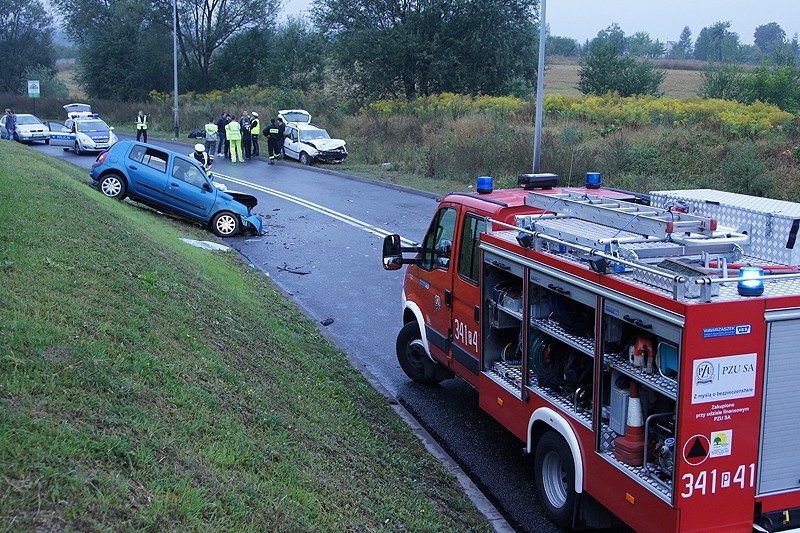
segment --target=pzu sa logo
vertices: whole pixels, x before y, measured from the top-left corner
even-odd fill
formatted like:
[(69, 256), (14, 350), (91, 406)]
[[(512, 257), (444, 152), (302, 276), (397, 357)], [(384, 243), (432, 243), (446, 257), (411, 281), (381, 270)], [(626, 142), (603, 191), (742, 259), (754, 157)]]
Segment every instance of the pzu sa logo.
[(704, 384), (713, 382), (715, 372), (714, 365), (708, 361), (704, 361), (697, 366), (695, 374), (695, 384)]

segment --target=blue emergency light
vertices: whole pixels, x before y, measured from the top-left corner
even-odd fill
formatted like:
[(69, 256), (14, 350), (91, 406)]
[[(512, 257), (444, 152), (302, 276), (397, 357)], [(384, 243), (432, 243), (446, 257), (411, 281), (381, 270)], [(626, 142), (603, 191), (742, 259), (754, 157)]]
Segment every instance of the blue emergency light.
[(489, 194), (493, 192), (493, 178), (490, 176), (482, 176), (477, 178), (477, 187), (476, 189), (479, 194)]
[(759, 267), (747, 266), (739, 268), (739, 280), (737, 285), (738, 293), (742, 296), (752, 297), (761, 296), (764, 290), (764, 279), (754, 279), (764, 275), (763, 269)]
[(602, 183), (601, 178), (601, 172), (588, 172), (586, 175), (586, 188), (592, 189), (596, 189), (601, 187)]

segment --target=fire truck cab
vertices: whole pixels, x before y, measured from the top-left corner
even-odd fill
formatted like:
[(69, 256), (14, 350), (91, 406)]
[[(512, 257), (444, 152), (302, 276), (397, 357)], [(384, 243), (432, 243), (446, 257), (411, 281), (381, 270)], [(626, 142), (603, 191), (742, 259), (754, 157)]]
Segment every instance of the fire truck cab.
[(490, 181), (480, 177), (477, 193), (452, 193), (442, 200), (421, 245), (402, 246), (399, 235), (387, 236), (383, 248), (383, 267), (393, 271), (407, 264), (403, 292), (403, 325), (397, 339), (397, 356), (402, 369), (414, 381), (430, 385), (457, 376), (478, 390), (480, 406), (518, 437), (534, 457), (538, 495), (549, 520), (562, 527), (595, 526), (597, 502), (637, 531), (783, 531), (800, 526), (800, 462), (794, 448), (800, 437), (794, 401), (800, 374), (800, 248), (795, 244), (800, 222), (800, 204), (709, 190), (662, 191), (644, 195), (604, 188), (596, 175), (582, 188), (560, 188), (555, 174), (520, 175), (520, 188), (493, 191)]

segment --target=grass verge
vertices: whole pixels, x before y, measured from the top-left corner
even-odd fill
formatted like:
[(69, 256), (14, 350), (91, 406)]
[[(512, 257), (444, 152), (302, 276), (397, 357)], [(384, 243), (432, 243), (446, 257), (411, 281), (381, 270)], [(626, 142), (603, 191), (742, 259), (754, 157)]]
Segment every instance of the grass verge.
[(207, 233), (124, 203), (110, 201), (85, 185), (86, 172), (13, 143), (3, 143), (0, 153), (0, 377), (0, 530), (284, 530), (288, 531), (487, 530), (487, 526), (452, 477), (424, 449), (392, 409), (331, 344), (256, 271), (248, 268), (234, 253), (212, 253), (183, 244), (178, 237), (209, 238)]

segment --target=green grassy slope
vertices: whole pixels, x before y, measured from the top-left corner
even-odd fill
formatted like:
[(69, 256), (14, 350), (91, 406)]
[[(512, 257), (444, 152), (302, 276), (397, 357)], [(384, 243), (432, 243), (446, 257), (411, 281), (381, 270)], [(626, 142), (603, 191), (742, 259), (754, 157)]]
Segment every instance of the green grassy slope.
[(232, 253), (211, 253), (182, 243), (179, 236), (208, 239), (210, 234), (129, 204), (110, 201), (86, 185), (86, 172), (11, 142), (0, 145), (0, 530), (285, 530), (289, 531), (396, 530), (487, 530), (487, 526), (450, 475), (429, 456), (383, 398), (347, 362), (345, 356), (319, 335), (312, 322), (298, 313), (269, 282)]

